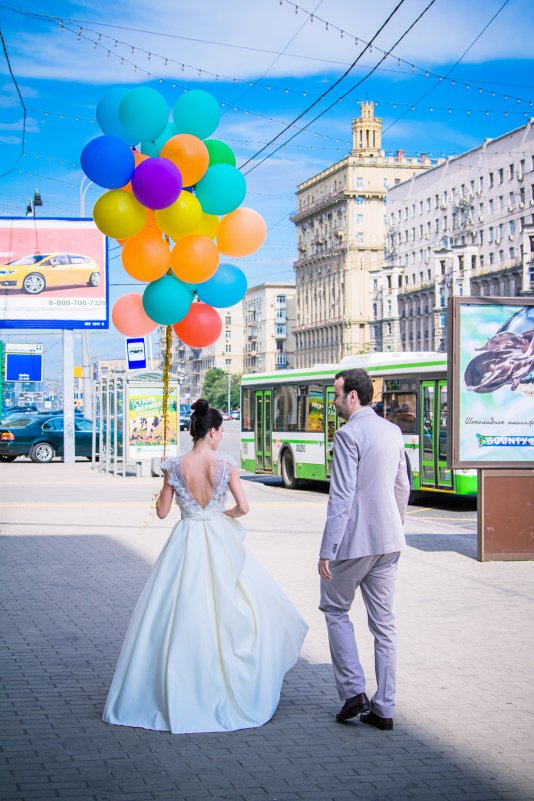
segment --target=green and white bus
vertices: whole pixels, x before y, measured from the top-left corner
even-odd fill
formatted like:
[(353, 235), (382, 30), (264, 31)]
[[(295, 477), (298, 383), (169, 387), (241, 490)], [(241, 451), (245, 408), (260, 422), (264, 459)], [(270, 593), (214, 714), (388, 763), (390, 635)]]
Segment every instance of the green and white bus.
[(451, 470), (447, 465), (447, 356), (440, 353), (400, 353), (390, 352), (347, 357), (338, 365), (319, 365), (309, 368), (243, 375), (241, 387), (241, 467), (251, 473), (280, 475), (286, 488), (297, 488), (300, 479), (328, 481), (331, 473), (334, 432), (342, 422), (338, 417), (333, 401), (335, 375), (339, 370), (360, 367), (368, 371), (373, 380), (374, 390), (373, 406), (376, 412), (399, 426), (403, 434), (413, 490), (477, 495), (477, 470)]

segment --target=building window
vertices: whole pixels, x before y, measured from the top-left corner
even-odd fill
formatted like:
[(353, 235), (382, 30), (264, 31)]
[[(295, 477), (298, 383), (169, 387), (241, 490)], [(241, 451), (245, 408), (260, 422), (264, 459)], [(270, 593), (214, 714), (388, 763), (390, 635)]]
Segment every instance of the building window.
[(231, 315), (228, 315), (228, 313), (225, 317), (225, 325), (231, 325)]
[(489, 175), (489, 188), (493, 188), (494, 184), (494, 176), (493, 172), (490, 172)]
[(364, 223), (364, 216), (362, 213), (358, 213), (357, 216), (357, 224), (359, 225), (363, 225)]
[(363, 205), (364, 203), (364, 198), (362, 195), (358, 195), (357, 198), (357, 204), (359, 205)]
[(509, 164), (509, 179), (513, 179), (514, 177), (514, 164), (512, 163), (513, 164)]
[(384, 188), (388, 189), (388, 180), (386, 176), (384, 179)]
[(494, 210), (494, 202), (493, 198), (490, 198), (489, 201), (489, 213), (492, 214), (493, 214)]
[(285, 305), (286, 303), (286, 296), (284, 295), (277, 295), (276, 298), (276, 303), (280, 305)]
[(362, 232), (358, 232), (357, 235), (357, 242), (358, 244), (362, 244), (364, 243), (364, 239), (363, 234)]
[(357, 177), (357, 181), (356, 182), (357, 188), (363, 188), (363, 178), (361, 177)]
[(225, 353), (231, 353), (231, 349), (232, 350), (231, 344), (226, 344), (225, 347)]
[(232, 359), (228, 358), (226, 359), (225, 360), (225, 364), (227, 367), (232, 365)]
[(225, 333), (225, 340), (231, 340), (231, 332), (230, 330), (226, 330)]
[(516, 224), (515, 220), (511, 220), (509, 223), (509, 231), (510, 235), (515, 235), (516, 229)]
[(502, 184), (504, 180), (504, 168), (500, 168), (498, 171), (498, 180), (499, 184)]

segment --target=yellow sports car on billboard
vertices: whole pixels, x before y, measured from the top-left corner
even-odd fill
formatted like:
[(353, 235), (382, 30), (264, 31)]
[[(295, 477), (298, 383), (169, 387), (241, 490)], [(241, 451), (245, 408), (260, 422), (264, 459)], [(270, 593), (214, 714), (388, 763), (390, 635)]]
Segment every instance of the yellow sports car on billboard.
[(21, 290), (29, 294), (39, 294), (48, 288), (64, 286), (72, 286), (85, 285), (96, 288), (101, 282), (101, 271), (97, 263), (90, 258), (81, 254), (65, 253), (55, 253), (46, 255), (38, 254), (21, 257), (0, 266), (0, 288), (16, 289)]

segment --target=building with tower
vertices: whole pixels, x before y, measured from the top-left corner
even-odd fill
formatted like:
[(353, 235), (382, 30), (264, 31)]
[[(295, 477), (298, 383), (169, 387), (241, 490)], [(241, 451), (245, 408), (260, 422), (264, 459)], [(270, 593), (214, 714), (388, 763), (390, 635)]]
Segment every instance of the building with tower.
[(297, 228), (298, 257), (294, 265), (296, 281), (297, 321), (293, 330), (296, 338), (296, 367), (310, 366), (317, 362), (337, 362), (344, 356), (369, 350), (372, 307), (369, 273), (383, 267), (386, 226), (386, 195), (388, 188), (408, 179), (437, 163), (423, 154), (418, 158), (409, 158), (402, 149), (387, 157), (382, 150), (382, 120), (374, 115), (374, 102), (361, 102), (361, 114), (352, 124), (352, 150), (346, 157), (297, 186), (297, 209), (291, 218)]

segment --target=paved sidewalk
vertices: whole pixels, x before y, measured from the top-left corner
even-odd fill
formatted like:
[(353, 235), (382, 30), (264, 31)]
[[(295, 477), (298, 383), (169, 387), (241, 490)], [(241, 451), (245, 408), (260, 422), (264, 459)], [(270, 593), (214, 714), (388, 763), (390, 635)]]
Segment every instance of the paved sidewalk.
[[(128, 620), (151, 565), (179, 515), (142, 527), (158, 481), (147, 479), (114, 479), (91, 471), (88, 465), (0, 464), (0, 720), (0, 798), (4, 801), (301, 801), (495, 801), (534, 800), (534, 761), (532, 700), (534, 563), (477, 563), (472, 523), (468, 520), (436, 524), (422, 508), (411, 508), (407, 524), (409, 547), (401, 560), (397, 606), (400, 646), (398, 705), (393, 732), (379, 732), (357, 722), (337, 725), (333, 717), (339, 706), (331, 672), (324, 621), (317, 607), (316, 560), (327, 497), (317, 492), (288, 492), (279, 487), (247, 480), (245, 488), (253, 509), (246, 520), (247, 544), (289, 594), (311, 626), (300, 662), (287, 676), (280, 706), (273, 720), (262, 728), (226, 734), (176, 735), (106, 725), (99, 719)], [(354, 619), (372, 693), (372, 642), (357, 598)]]

